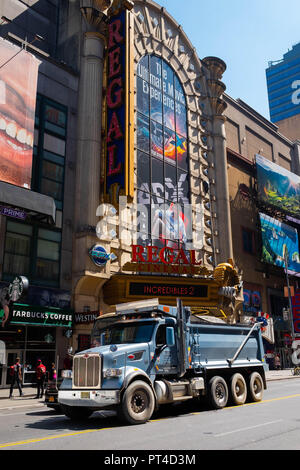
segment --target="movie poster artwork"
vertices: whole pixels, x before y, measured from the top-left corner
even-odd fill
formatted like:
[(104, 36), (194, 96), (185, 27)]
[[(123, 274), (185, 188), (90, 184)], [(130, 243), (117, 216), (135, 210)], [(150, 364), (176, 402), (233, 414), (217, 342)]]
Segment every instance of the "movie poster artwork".
[(145, 56), (140, 61), (137, 68), (137, 107), (139, 114), (145, 117), (150, 117), (150, 130), (145, 120), (138, 118), (137, 129), (138, 135), (141, 140), (143, 135), (146, 140), (150, 132), (150, 140), (151, 154), (158, 158), (165, 158), (169, 164), (178, 165), (186, 168), (187, 164), (187, 136), (186, 103), (184, 93), (179, 81), (173, 71), (166, 63), (156, 56)]
[(158, 56), (144, 56), (137, 65), (137, 185), (138, 191), (137, 195), (138, 211), (138, 225), (139, 243), (161, 247), (165, 246), (176, 249), (183, 247), (192, 242), (192, 220), (190, 202), (188, 153), (187, 140), (187, 117), (185, 96), (179, 81), (170, 66)]
[(260, 200), (287, 213), (300, 218), (300, 177), (293, 173), (274, 163), (259, 155), (256, 155), (257, 183), (258, 181), (258, 196)]
[(33, 55), (1, 38), (0, 41), (0, 55), (1, 59), (0, 78), (0, 180), (9, 183), (26, 188), (30, 188), (31, 184), (31, 179), (34, 137), (34, 124), (36, 100), (38, 68), (40, 62)]
[(281, 267), (285, 268), (285, 255), (287, 252), (288, 263), (287, 267), (289, 271), (300, 272), (299, 242), (297, 229), (279, 221), (264, 214), (260, 213), (260, 219), (262, 238), (262, 261)]

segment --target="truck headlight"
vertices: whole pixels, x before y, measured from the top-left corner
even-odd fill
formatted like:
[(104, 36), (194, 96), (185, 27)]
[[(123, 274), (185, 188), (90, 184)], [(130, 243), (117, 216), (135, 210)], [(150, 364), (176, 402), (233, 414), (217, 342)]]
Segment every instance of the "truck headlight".
[(117, 369), (109, 368), (104, 371), (104, 377), (108, 378), (113, 377), (118, 377), (122, 375), (122, 369)]

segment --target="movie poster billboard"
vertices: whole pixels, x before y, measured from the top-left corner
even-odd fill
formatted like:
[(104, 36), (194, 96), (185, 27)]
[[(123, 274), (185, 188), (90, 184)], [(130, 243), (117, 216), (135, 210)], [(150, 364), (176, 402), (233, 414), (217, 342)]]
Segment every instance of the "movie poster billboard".
[(190, 202), (188, 143), (186, 99), (182, 86), (172, 68), (160, 57), (153, 55), (145, 55), (137, 65), (137, 188), (137, 201), (140, 206), (138, 218), (139, 222), (139, 232), (145, 243), (161, 247), (165, 246), (174, 249), (186, 248), (192, 241), (192, 214)]
[(36, 100), (38, 67), (40, 63), (33, 55), (1, 38), (0, 41), (0, 55), (1, 59), (0, 64), (0, 180), (8, 183), (26, 188), (30, 188), (31, 184), (31, 180), (34, 134), (34, 124)]
[(258, 188), (258, 198), (267, 204), (280, 209), (285, 212), (300, 218), (300, 177), (297, 175), (270, 161), (259, 155), (256, 155), (257, 182)]
[(287, 267), (289, 271), (300, 272), (299, 242), (298, 237), (298, 233), (296, 229), (264, 214), (260, 213), (260, 219), (262, 238), (262, 261), (268, 263), (281, 267), (286, 268), (285, 261), (285, 253), (287, 253), (288, 265)]

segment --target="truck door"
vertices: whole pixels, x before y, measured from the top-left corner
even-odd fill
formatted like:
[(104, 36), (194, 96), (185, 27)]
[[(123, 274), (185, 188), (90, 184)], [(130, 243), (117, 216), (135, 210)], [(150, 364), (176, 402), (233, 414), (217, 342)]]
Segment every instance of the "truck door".
[(176, 343), (172, 346), (167, 346), (166, 329), (166, 325), (160, 325), (156, 333), (155, 340), (156, 345), (154, 360), (155, 371), (157, 375), (164, 374), (162, 375), (168, 374), (177, 373), (177, 354)]

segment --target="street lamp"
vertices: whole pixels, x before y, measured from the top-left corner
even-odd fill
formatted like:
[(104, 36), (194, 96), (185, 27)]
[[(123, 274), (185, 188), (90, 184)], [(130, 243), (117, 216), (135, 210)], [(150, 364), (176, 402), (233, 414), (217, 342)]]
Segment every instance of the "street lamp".
[(287, 248), (286, 248), (284, 252), (285, 268), (287, 284), (288, 291), (289, 309), (290, 313), (290, 317), (291, 331), (292, 340), (293, 342), (295, 338), (294, 331), (293, 321), (292, 312), (292, 303), (290, 286), (289, 282), (288, 269), (288, 258), (289, 256)]

